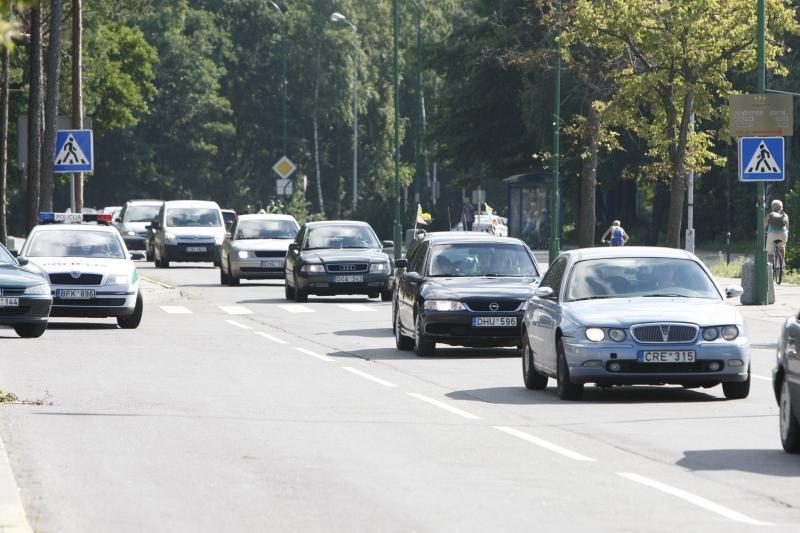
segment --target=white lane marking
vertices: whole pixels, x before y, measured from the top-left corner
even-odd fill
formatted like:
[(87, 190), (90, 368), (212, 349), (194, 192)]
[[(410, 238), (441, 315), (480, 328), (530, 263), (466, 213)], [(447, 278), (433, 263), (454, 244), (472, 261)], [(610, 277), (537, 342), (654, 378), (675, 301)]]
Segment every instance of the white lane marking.
[(0, 530), (9, 532), (20, 533), (31, 533), (32, 531), (26, 516), (25, 511), (20, 498), (20, 490), (13, 475), (3, 442), (4, 441), (0, 440), (0, 520), (2, 520), (2, 524), (0, 524)]
[(306, 349), (302, 348), (294, 347), (295, 350), (305, 354), (327, 362), (334, 362), (335, 359), (322, 355), (316, 353)]
[(338, 306), (347, 310), (355, 312), (372, 312), (376, 310), (371, 307), (364, 304), (338, 304)]
[(619, 476), (677, 497), (695, 505), (735, 521), (752, 525), (769, 526), (773, 526), (773, 523), (765, 522), (754, 519), (736, 511), (728, 508), (702, 497), (675, 487), (662, 483), (634, 473), (616, 472)]
[(297, 304), (284, 304), (278, 306), (290, 313), (311, 313), (316, 312), (312, 308), (305, 306)]
[(421, 394), (413, 393), (407, 393), (411, 396), (431, 404), (445, 410), (463, 417), (467, 419), (479, 420), (481, 418), (468, 412), (451, 406), (447, 404)]
[(159, 306), (163, 311), (170, 314), (191, 314), (192, 312), (188, 308), (181, 306)]
[(249, 330), (252, 329), (250, 326), (245, 325), (233, 320), (225, 320), (225, 322), (233, 326), (237, 327), (241, 329)]
[(504, 426), (492, 426), (496, 429), (507, 434), (514, 436), (531, 443), (559, 454), (577, 461), (582, 461), (595, 462), (596, 460), (592, 458), (573, 451), (550, 442), (513, 428)]
[(267, 339), (278, 344), (282, 344), (283, 345), (288, 344), (288, 342), (284, 340), (263, 332), (255, 332), (255, 334)]
[(751, 373), (751, 377), (754, 378), (767, 381), (772, 381), (772, 378), (758, 375), (754, 374)]
[(241, 306), (219, 306), (220, 309), (227, 313), (231, 315), (246, 315), (254, 313), (245, 307)]
[(354, 374), (377, 383), (386, 387), (397, 387), (397, 385), (379, 378), (373, 376), (367, 373), (361, 371), (352, 367), (343, 367), (343, 369)]

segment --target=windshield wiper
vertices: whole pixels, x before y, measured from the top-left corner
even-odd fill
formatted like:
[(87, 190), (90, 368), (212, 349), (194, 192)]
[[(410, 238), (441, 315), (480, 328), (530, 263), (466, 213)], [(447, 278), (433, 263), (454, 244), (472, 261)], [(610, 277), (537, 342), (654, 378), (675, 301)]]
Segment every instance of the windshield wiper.
[(654, 293), (652, 294), (645, 294), (640, 296), (645, 297), (671, 297), (690, 298), (690, 296), (680, 294), (672, 293)]
[(573, 302), (589, 300), (602, 299), (618, 298), (622, 296), (612, 295), (594, 295), (596, 296), (591, 296), (573, 299), (568, 301)]

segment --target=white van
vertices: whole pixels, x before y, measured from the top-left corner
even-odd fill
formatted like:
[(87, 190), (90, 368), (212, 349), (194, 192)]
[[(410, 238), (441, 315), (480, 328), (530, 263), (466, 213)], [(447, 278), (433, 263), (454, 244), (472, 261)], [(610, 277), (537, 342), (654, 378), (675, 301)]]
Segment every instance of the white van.
[(225, 227), (220, 207), (216, 202), (210, 201), (182, 200), (184, 201), (165, 201), (158, 214), (151, 223), (151, 230), (153, 234), (153, 257), (156, 267), (168, 268), (171, 261), (182, 262), (213, 262), (216, 267), (220, 265), (220, 249), (225, 236)]

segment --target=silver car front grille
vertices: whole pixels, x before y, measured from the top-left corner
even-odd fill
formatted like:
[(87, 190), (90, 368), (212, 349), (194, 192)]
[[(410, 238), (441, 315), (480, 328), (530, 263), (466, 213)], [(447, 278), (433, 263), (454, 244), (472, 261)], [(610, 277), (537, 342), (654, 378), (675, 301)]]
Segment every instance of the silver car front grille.
[(643, 343), (687, 343), (692, 342), (696, 339), (699, 328), (695, 325), (663, 323), (665, 324), (656, 324), (636, 325), (631, 328), (631, 334), (636, 341)]

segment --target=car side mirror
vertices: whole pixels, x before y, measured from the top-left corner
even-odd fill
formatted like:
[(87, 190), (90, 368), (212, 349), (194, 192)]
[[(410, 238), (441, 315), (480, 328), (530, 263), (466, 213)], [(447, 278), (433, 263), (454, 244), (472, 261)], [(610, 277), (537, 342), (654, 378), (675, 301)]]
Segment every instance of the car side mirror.
[(299, 244), (295, 242), (289, 243), (288, 250), (291, 251), (295, 252), (299, 250)]
[(135, 252), (130, 252), (130, 258), (133, 260), (141, 260), (145, 259), (145, 254), (141, 252), (137, 251), (133, 251)]
[(390, 240), (383, 240), (382, 243), (382, 247), (385, 248), (393, 248), (394, 246), (394, 241)]
[(403, 274), (403, 278), (407, 281), (414, 282), (420, 282), (423, 280), (423, 276), (420, 274), (416, 272), (406, 272)]
[(20, 266), (25, 266), (29, 264), (29, 261), (27, 257), (21, 256), (14, 256), (17, 258), (17, 262), (18, 262)]
[(394, 263), (395, 268), (407, 268), (408, 264), (408, 263), (407, 259), (396, 259)]
[(743, 288), (737, 285), (728, 286), (725, 290), (725, 294), (728, 299), (733, 298), (740, 296), (743, 292)]
[(544, 299), (550, 299), (554, 297), (554, 290), (550, 287), (538, 287), (534, 292), (534, 296)]
[(232, 235), (230, 232), (226, 232), (225, 234), (225, 238), (227, 239), (231, 239)]
[(15, 249), (11, 249), (10, 248), (9, 253), (16, 258), (20, 257), (19, 256), (19, 251)]
[(156, 220), (153, 220), (151, 223), (151, 227), (156, 230), (160, 229), (161, 226), (160, 221)]
[(123, 220), (119, 217), (118, 217), (114, 219), (114, 222), (121, 223), (122, 221)]
[(152, 225), (147, 225), (146, 224), (145, 229), (149, 231), (152, 230)]

